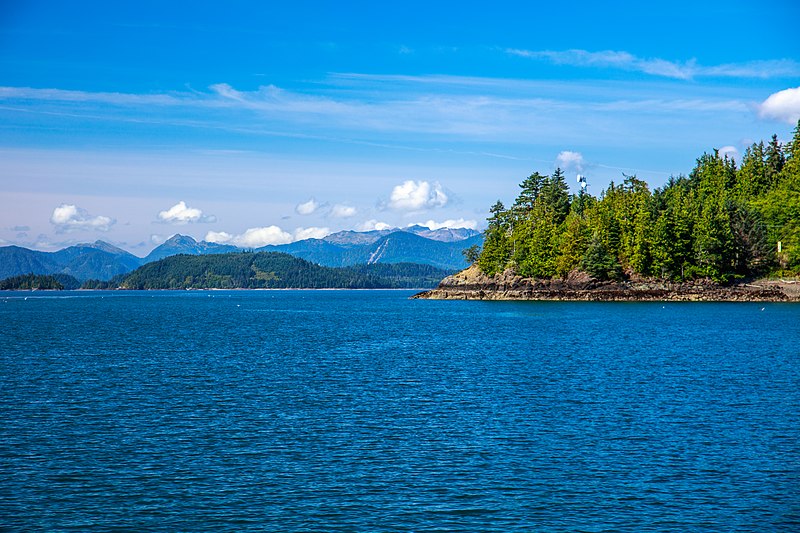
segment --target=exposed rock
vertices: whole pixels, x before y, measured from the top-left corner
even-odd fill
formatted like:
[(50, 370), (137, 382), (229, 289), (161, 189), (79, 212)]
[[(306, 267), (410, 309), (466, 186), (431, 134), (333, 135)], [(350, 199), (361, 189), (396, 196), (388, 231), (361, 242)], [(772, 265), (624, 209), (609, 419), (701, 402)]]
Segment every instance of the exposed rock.
[(654, 279), (631, 279), (624, 281), (601, 281), (593, 278), (584, 272), (573, 271), (564, 279), (540, 279), (522, 278), (510, 270), (491, 276), (486, 275), (475, 265), (444, 279), (436, 289), (418, 294), (413, 298), (437, 299), (524, 300), (625, 301), (722, 301), (759, 302), (800, 301), (800, 285), (791, 282), (767, 281), (723, 285), (704, 279), (677, 283)]

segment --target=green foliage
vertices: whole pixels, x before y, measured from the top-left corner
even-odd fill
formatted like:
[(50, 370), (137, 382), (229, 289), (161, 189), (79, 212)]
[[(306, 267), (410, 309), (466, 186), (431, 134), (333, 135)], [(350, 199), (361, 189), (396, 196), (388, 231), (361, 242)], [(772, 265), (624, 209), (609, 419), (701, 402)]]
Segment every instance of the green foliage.
[(463, 250), (462, 249), (462, 254), (467, 262), (467, 263), (471, 265), (477, 262), (480, 257), (481, 249), (479, 245), (475, 244)]
[(498, 200), (490, 209), (490, 215), (484, 241), (483, 249), (478, 260), (479, 268), (490, 275), (503, 271), (510, 261), (512, 254), (512, 243), (509, 237), (509, 233), (513, 232), (511, 223), (512, 219), (512, 213), (506, 210), (502, 202)]
[(242, 252), (238, 253), (200, 255), (176, 255), (145, 265), (130, 273), (113, 279), (107, 283), (95, 281), (86, 282), (83, 287), (102, 289), (113, 288), (136, 289), (193, 289), (330, 288), (419, 288), (432, 287), (452, 272), (427, 265), (407, 264), (377, 264), (338, 268), (320, 266), (284, 253), (270, 252)]
[(80, 282), (72, 276), (65, 274), (44, 275), (28, 274), (1, 279), (0, 282), (0, 290), (73, 290), (79, 288)]
[[(756, 143), (746, 150), (740, 168), (727, 156), (721, 158), (717, 150), (702, 155), (688, 177), (671, 178), (664, 187), (651, 192), (645, 182), (635, 176), (625, 176), (621, 186), (613, 183), (596, 198), (584, 192), (570, 197), (563, 173), (558, 168), (551, 177), (535, 172), (523, 181), (520, 194), (509, 211), (498, 201), (492, 208), (483, 249), (477, 259), (478, 266), (489, 276), (512, 267), (519, 275), (536, 278), (565, 277), (573, 270), (581, 269), (600, 279), (616, 279), (625, 275), (654, 276), (672, 280), (707, 278), (722, 282), (774, 272), (800, 274), (800, 125), (799, 121), (792, 140), (783, 147), (774, 135), (768, 144)], [(783, 249), (777, 252), (778, 241)]]
[(598, 279), (603, 280), (616, 280), (621, 279), (623, 274), (621, 266), (617, 260), (606, 248), (599, 236), (595, 236), (590, 243), (584, 256), (580, 264), (581, 269)]

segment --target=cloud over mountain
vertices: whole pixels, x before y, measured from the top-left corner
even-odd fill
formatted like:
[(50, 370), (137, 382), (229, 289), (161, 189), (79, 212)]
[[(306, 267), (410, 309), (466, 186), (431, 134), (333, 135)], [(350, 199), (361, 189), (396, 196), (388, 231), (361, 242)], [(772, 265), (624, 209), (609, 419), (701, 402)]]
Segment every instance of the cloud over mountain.
[(441, 222), (437, 222), (431, 219), (426, 222), (421, 222), (414, 224), (416, 225), (426, 227), (432, 230), (435, 230), (444, 228), (457, 229), (461, 228), (470, 229), (477, 229), (477, 220), (466, 220), (463, 218), (458, 219), (449, 219)]
[(87, 230), (92, 229), (100, 231), (108, 231), (116, 221), (109, 217), (100, 215), (96, 216), (91, 215), (84, 209), (72, 204), (62, 204), (54, 209), (50, 220), (56, 227), (56, 232), (62, 232), (76, 230)]
[(438, 182), (432, 184), (426, 181), (418, 181), (408, 180), (393, 188), (388, 205), (392, 209), (400, 211), (417, 212), (438, 207), (444, 207), (448, 202), (448, 197)]
[(215, 215), (204, 215), (201, 209), (188, 207), (184, 201), (180, 201), (167, 210), (159, 212), (158, 216), (158, 220), (162, 222), (177, 224), (200, 223), (212, 223), (217, 221)]
[(261, 227), (249, 228), (244, 233), (237, 235), (226, 232), (209, 231), (204, 238), (204, 241), (221, 244), (232, 244), (242, 248), (257, 248), (268, 245), (280, 245), (311, 238), (321, 239), (331, 233), (330, 229), (315, 227), (305, 228), (299, 227), (294, 232), (290, 233), (275, 225)]

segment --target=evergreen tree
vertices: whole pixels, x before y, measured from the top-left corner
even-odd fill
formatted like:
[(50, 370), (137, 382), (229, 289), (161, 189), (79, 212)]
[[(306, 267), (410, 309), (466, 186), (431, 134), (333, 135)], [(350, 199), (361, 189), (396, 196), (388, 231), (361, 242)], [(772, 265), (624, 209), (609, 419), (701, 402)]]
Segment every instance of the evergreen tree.
[(515, 262), (517, 266), (517, 272), (524, 277), (549, 278), (556, 274), (556, 264), (558, 228), (553, 211), (542, 201), (537, 201), (532, 212), (532, 217), (522, 222), (519, 228), (519, 233), (523, 238), (519, 240), (516, 249)]
[(581, 268), (595, 278), (601, 280), (615, 280), (622, 279), (622, 269), (620, 264), (605, 246), (599, 236), (595, 235), (588, 246), (586, 253), (581, 263)]
[(573, 270), (579, 268), (581, 262), (587, 250), (589, 238), (589, 230), (585, 220), (578, 212), (572, 211), (567, 217), (563, 225), (563, 229), (558, 240), (558, 253), (555, 266), (557, 275), (565, 277)]
[(478, 261), (479, 268), (484, 272), (491, 275), (501, 272), (505, 269), (511, 258), (512, 253), (510, 234), (511, 230), (509, 222), (509, 214), (506, 210), (504, 204), (498, 200), (490, 209), (490, 216), (487, 220), (488, 226), (484, 234), (484, 245)]
[(786, 189), (800, 192), (800, 119), (796, 125), (791, 142), (785, 148), (786, 155), (784, 164), (781, 173), (781, 185)]
[(769, 184), (767, 177), (766, 168), (764, 161), (764, 147), (763, 142), (753, 145), (746, 150), (742, 160), (742, 164), (737, 176), (737, 197), (744, 199), (752, 198), (767, 191)]
[(766, 179), (769, 187), (774, 187), (779, 183), (782, 171), (786, 161), (781, 144), (777, 139), (777, 135), (773, 135), (767, 147), (765, 155), (765, 165)]
[(548, 210), (553, 212), (554, 218), (556, 224), (561, 224), (569, 213), (570, 207), (570, 201), (569, 188), (564, 177), (564, 173), (558, 167), (551, 177), (545, 180), (541, 190), (541, 197), (542, 201)]
[(535, 201), (539, 196), (548, 181), (548, 176), (534, 172), (519, 185), (521, 190), (512, 208), (514, 212), (524, 214), (529, 212), (533, 209)]
[[(768, 145), (757, 143), (746, 149), (740, 169), (732, 158), (720, 157), (718, 150), (701, 155), (689, 177), (670, 178), (666, 185), (651, 194), (646, 183), (635, 176), (625, 176), (622, 185), (612, 184), (596, 198), (584, 192), (570, 197), (560, 168), (550, 178), (535, 172), (521, 184), (522, 191), (510, 212), (499, 203), (493, 206), (483, 250), (478, 261), (479, 266), (489, 274), (512, 267), (521, 275), (539, 277), (564, 276), (576, 268), (590, 269), (594, 275), (607, 278), (619, 277), (622, 273), (682, 280), (701, 277), (722, 281), (759, 274), (777, 266), (781, 272), (800, 272), (800, 125), (799, 121), (791, 142), (783, 148), (774, 135)], [(778, 242), (783, 250), (776, 255)]]

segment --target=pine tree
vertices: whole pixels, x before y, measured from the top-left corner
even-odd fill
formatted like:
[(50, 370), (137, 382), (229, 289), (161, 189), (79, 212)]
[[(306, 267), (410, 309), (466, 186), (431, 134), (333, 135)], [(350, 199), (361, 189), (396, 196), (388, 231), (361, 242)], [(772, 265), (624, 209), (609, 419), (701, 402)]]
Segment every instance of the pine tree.
[(585, 253), (588, 247), (589, 235), (588, 227), (585, 220), (577, 211), (573, 211), (567, 217), (563, 225), (563, 230), (558, 239), (558, 253), (555, 264), (556, 272), (560, 276), (565, 277), (573, 270), (578, 268)]
[(595, 278), (601, 280), (615, 280), (622, 279), (622, 270), (621, 266), (613, 255), (607, 249), (598, 235), (594, 235), (581, 262), (581, 268)]
[(553, 213), (556, 224), (561, 224), (569, 213), (570, 207), (570, 203), (569, 188), (565, 180), (563, 171), (558, 167), (551, 177), (545, 181), (541, 191), (541, 198), (543, 202)]
[(782, 171), (786, 161), (782, 146), (778, 140), (777, 135), (773, 135), (770, 142), (767, 147), (765, 155), (765, 167), (767, 184), (770, 188), (774, 187), (779, 183)]
[(502, 202), (498, 200), (490, 209), (490, 216), (487, 220), (488, 226), (485, 234), (483, 249), (478, 260), (479, 269), (490, 275), (503, 271), (511, 258), (511, 241), (509, 235), (510, 230), (509, 221), (509, 215)]
[(519, 185), (521, 190), (512, 208), (516, 212), (524, 214), (529, 212), (534, 208), (534, 203), (539, 196), (548, 180), (547, 176), (534, 172)]

